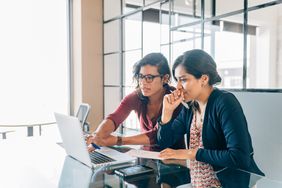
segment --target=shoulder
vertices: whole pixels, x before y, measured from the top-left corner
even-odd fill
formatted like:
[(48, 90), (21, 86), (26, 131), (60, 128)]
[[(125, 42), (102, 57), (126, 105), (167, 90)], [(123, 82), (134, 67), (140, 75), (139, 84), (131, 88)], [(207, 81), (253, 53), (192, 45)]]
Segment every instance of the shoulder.
[(134, 91), (125, 96), (122, 101), (126, 102), (127, 101), (131, 102), (135, 101), (139, 101), (140, 99), (138, 92), (139, 91), (134, 90)]
[(220, 102), (224, 102), (222, 103), (228, 102), (232, 102), (237, 101), (236, 97), (231, 92), (224, 90), (220, 90), (222, 89), (215, 88), (213, 92), (211, 94), (209, 98), (209, 101), (215, 102), (213, 101)]
[(239, 107), (240, 109), (241, 107), (241, 106), (239, 102), (235, 96), (235, 95), (230, 92), (225, 90), (221, 90), (216, 88), (212, 93), (210, 97), (211, 99), (208, 101), (210, 102), (212, 106), (216, 107), (218, 109), (226, 109), (233, 110)]

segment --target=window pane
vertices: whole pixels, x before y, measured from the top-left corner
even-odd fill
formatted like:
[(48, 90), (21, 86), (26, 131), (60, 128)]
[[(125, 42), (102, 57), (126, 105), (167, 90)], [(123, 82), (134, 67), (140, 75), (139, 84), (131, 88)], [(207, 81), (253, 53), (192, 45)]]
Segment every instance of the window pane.
[(281, 18), (282, 4), (277, 5), (261, 9), (249, 12), (249, 25), (251, 25), (255, 28), (255, 32), (248, 35), (248, 49), (247, 53), (248, 55), (247, 88), (282, 88), (282, 74), (281, 76), (282, 68), (282, 20)]
[(248, 0), (248, 5), (249, 7), (258, 5), (270, 2), (273, 2), (273, 0)]
[(118, 87), (121, 83), (121, 67), (120, 58), (120, 54), (112, 54), (110, 55), (105, 55), (104, 58), (104, 84), (107, 85), (118, 85)]
[(155, 2), (159, 1), (161, 0), (145, 0), (145, 5), (151, 4)]
[(160, 9), (160, 4), (158, 3), (146, 8), (147, 9), (143, 11), (143, 56), (144, 56), (149, 53), (154, 52), (159, 52), (160, 50), (160, 12), (159, 7)]
[(169, 45), (162, 45), (161, 48), (161, 53), (167, 58), (168, 62), (170, 62), (169, 57)]
[(124, 35), (124, 50), (140, 49), (141, 47), (142, 26), (142, 13), (140, 12), (135, 14), (134, 14), (123, 19)]
[[(201, 1), (199, 0), (194, 1), (192, 0), (186, 0), (188, 1), (180, 0), (175, 0), (173, 1), (172, 10), (172, 26), (177, 26), (193, 22), (198, 21), (202, 18), (200, 18), (201, 14)], [(195, 5), (194, 3), (195, 1)]]
[(108, 20), (117, 16), (121, 15), (121, 1), (119, 0), (103, 0), (104, 4), (104, 20)]
[(1, 53), (0, 58), (0, 84), (1, 88), (0, 97), (0, 124), (21, 124), (43, 122), (54, 122), (54, 117), (53, 112), (69, 113), (69, 104), (68, 53), (67, 49), (68, 45), (67, 38), (68, 34), (67, 27), (67, 1), (47, 0), (49, 1), (41, 0), (15, 0), (13, 1), (0, 1), (0, 21), (1, 25), (0, 36), (0, 49)]
[(120, 87), (104, 87), (104, 113), (105, 117), (116, 110), (117, 107), (119, 106), (121, 97), (121, 91)]
[(160, 21), (161, 27), (161, 44), (168, 44), (169, 42), (169, 28), (170, 30), (169, 21), (169, 4), (168, 2), (161, 5), (161, 17)]
[(149, 53), (154, 52), (159, 52), (160, 50), (160, 24), (151, 22), (144, 22), (143, 29), (143, 52), (144, 56)]
[(123, 14), (124, 14), (134, 11), (139, 8), (143, 6), (143, 0), (123, 0)]
[(235, 11), (240, 10), (244, 8), (244, 0), (235, 0), (237, 1), (229, 0), (216, 0), (215, 3), (215, 12), (212, 11), (213, 6), (211, 3), (214, 1), (206, 0), (205, 3), (205, 17), (217, 16), (220, 15), (228, 13)]
[(182, 27), (172, 32), (172, 39), (173, 43), (172, 48), (172, 60), (173, 60), (172, 64), (177, 57), (185, 52), (185, 51), (197, 48), (200, 49), (201, 47), (201, 29), (200, 24), (196, 24), (198, 25), (195, 25), (187, 27)]
[(173, 43), (172, 48), (172, 58), (173, 62), (172, 60), (173, 63), (177, 57), (181, 55), (186, 51), (190, 50), (195, 49), (195, 48), (200, 49), (201, 43), (201, 38), (197, 37), (193, 38), (192, 38), (182, 41), (184, 42), (179, 42)]
[(242, 82), (243, 74), (243, 32), (242, 28), (243, 24), (243, 15), (241, 14), (232, 17), (228, 17), (221, 20), (219, 24), (216, 22), (209, 22), (205, 24), (205, 48), (215, 59), (217, 66), (218, 71), (222, 78), (221, 86), (227, 88), (243, 88)]
[(120, 30), (120, 20), (115, 20), (117, 21), (112, 21), (105, 24), (104, 25), (104, 53), (119, 52), (120, 50), (120, 43), (121, 39)]
[(201, 26), (202, 25), (198, 24), (196, 25), (195, 25), (187, 27), (182, 27), (177, 29), (172, 32), (172, 41), (174, 42), (178, 42), (187, 40), (191, 40), (192, 39), (201, 37)]
[(133, 65), (138, 61), (141, 59), (141, 50), (135, 50), (137, 51), (133, 51), (125, 52), (124, 55), (124, 85), (127, 86), (135, 86), (136, 84), (137, 83), (133, 83)]

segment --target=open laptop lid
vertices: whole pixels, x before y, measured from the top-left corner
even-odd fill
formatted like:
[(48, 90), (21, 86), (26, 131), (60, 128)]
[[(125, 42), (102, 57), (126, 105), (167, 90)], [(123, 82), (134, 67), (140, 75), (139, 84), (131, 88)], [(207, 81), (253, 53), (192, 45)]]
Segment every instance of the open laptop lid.
[(90, 160), (89, 154), (87, 150), (87, 148), (83, 135), (79, 120), (75, 117), (65, 115), (57, 113), (54, 113), (56, 121), (57, 122), (61, 137), (63, 141), (63, 145), (65, 149), (67, 154), (83, 163), (88, 166), (92, 168), (92, 164)]
[(121, 153), (115, 150), (108, 147), (101, 147), (101, 149), (97, 150), (97, 153), (99, 153), (108, 157), (109, 157), (115, 161), (103, 162), (99, 161), (101, 160), (97, 160), (102, 163), (95, 163), (95, 164), (91, 162), (89, 154), (87, 150), (86, 142), (85, 142), (82, 130), (78, 118), (61, 114), (55, 113), (55, 117), (58, 125), (63, 142), (63, 145), (68, 155), (80, 161), (90, 167), (94, 168), (103, 166), (108, 165), (115, 165), (125, 163), (132, 162), (137, 159), (135, 158), (137, 157), (132, 157), (127, 154), (123, 153)]

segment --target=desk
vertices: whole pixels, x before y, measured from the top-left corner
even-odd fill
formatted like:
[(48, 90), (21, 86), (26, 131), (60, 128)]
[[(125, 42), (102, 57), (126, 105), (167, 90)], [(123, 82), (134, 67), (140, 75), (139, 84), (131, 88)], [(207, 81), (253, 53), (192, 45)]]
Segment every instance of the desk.
[[(113, 170), (107, 169), (98, 169), (94, 171), (77, 161), (67, 156), (63, 148), (54, 142), (40, 137), (27, 137), (19, 142), (12, 139), (4, 140), (0, 143), (1, 154), (0, 157), (0, 187), (19, 188), (35, 188), (72, 187), (82, 188), (87, 187), (151, 187), (176, 187), (180, 185), (184, 185), (181, 187), (188, 187), (185, 185), (189, 181), (187, 168), (180, 165), (170, 164), (165, 164), (158, 160), (142, 159), (138, 159), (135, 163), (147, 165), (155, 169), (154, 174), (145, 175), (127, 180), (124, 180), (113, 173)], [(259, 177), (255, 175), (252, 175), (252, 179), (259, 179), (257, 182), (256, 188), (262, 188), (267, 187), (275, 188), (282, 187), (282, 182), (277, 182), (264, 177)]]

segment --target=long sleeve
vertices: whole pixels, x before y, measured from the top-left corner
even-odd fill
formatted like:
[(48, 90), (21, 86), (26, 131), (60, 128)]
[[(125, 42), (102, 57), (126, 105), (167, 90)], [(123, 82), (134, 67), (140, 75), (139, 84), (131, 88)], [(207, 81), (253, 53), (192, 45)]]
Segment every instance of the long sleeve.
[[(233, 94), (229, 93), (225, 93), (216, 99), (214, 107), (214, 118), (213, 122), (216, 127), (215, 122), (219, 122), (217, 126), (218, 130), (222, 129), (221, 130), (221, 134), (223, 134), (223, 142), (220, 147), (214, 145), (215, 148), (207, 147), (213, 149), (199, 149), (196, 155), (196, 160), (204, 162), (214, 165), (224, 167), (237, 168), (248, 169), (250, 165), (251, 159), (252, 148), (251, 143), (251, 139), (248, 131), (246, 119), (243, 112), (241, 106)], [(210, 145), (206, 141), (206, 145)], [(208, 131), (206, 134), (210, 134)], [(204, 134), (203, 136), (203, 142), (204, 140)], [(223, 149), (217, 149), (221, 147)]]
[(186, 126), (188, 122), (187, 119), (187, 110), (184, 108), (182, 108), (182, 109), (178, 116), (174, 119), (172, 118), (168, 123), (160, 125), (162, 124), (159, 123), (159, 129), (157, 135), (157, 140), (158, 144), (162, 149), (170, 147), (176, 143), (179, 139), (183, 139), (184, 134), (186, 134)]
[(112, 113), (107, 116), (106, 119), (110, 119), (114, 122), (116, 130), (120, 124), (126, 119), (132, 110), (136, 110), (138, 104), (137, 104), (139, 100), (137, 95), (135, 91), (125, 97), (121, 102), (117, 109)]

